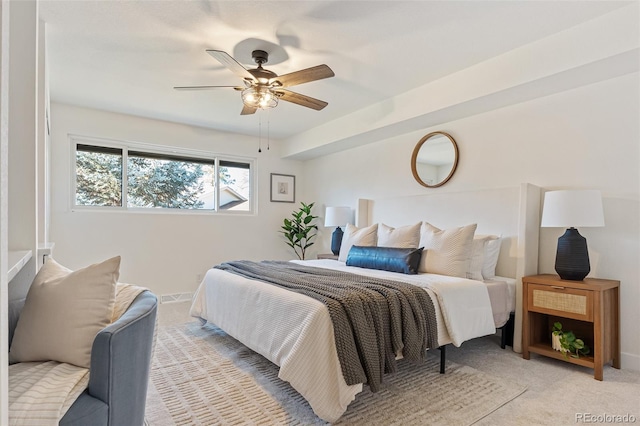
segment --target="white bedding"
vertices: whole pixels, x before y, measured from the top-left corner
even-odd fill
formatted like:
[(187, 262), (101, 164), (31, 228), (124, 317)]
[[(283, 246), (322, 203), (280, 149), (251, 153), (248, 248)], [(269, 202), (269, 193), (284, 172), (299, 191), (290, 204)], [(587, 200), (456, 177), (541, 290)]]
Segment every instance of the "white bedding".
[(512, 278), (497, 276), (484, 282), (489, 292), (495, 327), (499, 328), (505, 325), (509, 319), (510, 313), (515, 311), (515, 303), (516, 305), (515, 294), (516, 280)]
[(325, 259), (321, 260), (291, 261), (297, 263), (337, 270), (375, 277), (399, 280), (422, 287), (437, 298), (436, 312), (439, 322), (439, 345), (451, 343), (459, 347), (464, 341), (495, 332), (495, 325), (492, 319), (491, 305), (486, 287), (482, 282), (455, 277), (433, 274), (422, 273), (414, 275), (408, 275), (385, 271), (346, 266), (345, 262)]
[(516, 308), (516, 279), (512, 278), (499, 276), (495, 276), (492, 280), (500, 281), (504, 281), (507, 285), (507, 307), (506, 307), (509, 312), (514, 312)]
[[(210, 269), (195, 294), (190, 314), (205, 321), (213, 323), (251, 349), (259, 353), (280, 367), (279, 377), (288, 382), (307, 400), (316, 414), (325, 421), (334, 422), (343, 414), (349, 404), (362, 389), (362, 384), (348, 386), (343, 377), (336, 351), (333, 328), (329, 314), (324, 304), (312, 298), (272, 285), (242, 277), (216, 269)], [(470, 339), (494, 333), (495, 327), (487, 288), (482, 282), (432, 274), (406, 275), (382, 271), (351, 267), (334, 260), (295, 261), (308, 265), (387, 278), (400, 279), (425, 288), (435, 301), (440, 345), (450, 343), (457, 346)]]

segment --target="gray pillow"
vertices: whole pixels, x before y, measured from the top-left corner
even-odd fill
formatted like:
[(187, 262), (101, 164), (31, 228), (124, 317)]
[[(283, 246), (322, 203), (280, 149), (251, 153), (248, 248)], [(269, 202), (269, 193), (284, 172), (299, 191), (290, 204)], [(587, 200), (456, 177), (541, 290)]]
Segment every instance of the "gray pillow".
[(423, 250), (423, 248), (406, 248), (384, 247), (352, 246), (347, 257), (346, 265), (371, 269), (383, 270), (407, 274), (417, 274)]

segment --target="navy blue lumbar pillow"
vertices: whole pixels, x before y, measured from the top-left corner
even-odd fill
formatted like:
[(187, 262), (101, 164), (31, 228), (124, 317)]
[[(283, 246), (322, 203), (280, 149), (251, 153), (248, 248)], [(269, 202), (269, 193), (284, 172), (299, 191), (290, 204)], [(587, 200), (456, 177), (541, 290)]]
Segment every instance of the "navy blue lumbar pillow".
[(371, 246), (367, 247), (363, 246), (352, 246), (347, 256), (346, 265), (371, 269), (383, 270), (408, 274), (417, 274), (423, 248), (405, 248), (383, 247)]

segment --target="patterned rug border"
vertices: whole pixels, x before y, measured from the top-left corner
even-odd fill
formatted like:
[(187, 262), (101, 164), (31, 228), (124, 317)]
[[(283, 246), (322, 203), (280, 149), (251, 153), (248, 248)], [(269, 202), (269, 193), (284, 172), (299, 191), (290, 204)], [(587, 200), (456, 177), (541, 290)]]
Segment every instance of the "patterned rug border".
[[(184, 324), (160, 326), (150, 380), (147, 402), (147, 424), (151, 426), (228, 424), (281, 424), (296, 425), (327, 424), (314, 414), (306, 400), (287, 383), (278, 378), (278, 367), (211, 324), (201, 327), (197, 321)], [(472, 425), (524, 393), (526, 388), (448, 360), (445, 375), (440, 375), (438, 371), (439, 356), (429, 356), (426, 363), (418, 366), (399, 362), (399, 372), (385, 377), (384, 389), (373, 395), (366, 387), (349, 406), (346, 412), (336, 424), (399, 425), (424, 423), (427, 418), (430, 424)]]

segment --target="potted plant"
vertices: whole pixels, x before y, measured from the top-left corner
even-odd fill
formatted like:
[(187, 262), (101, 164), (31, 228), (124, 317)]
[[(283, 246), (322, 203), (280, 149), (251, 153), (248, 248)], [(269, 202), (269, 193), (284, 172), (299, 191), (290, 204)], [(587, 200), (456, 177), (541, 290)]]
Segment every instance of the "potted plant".
[(311, 211), (314, 203), (306, 204), (301, 201), (301, 207), (297, 210), (292, 212), (292, 219), (285, 218), (282, 228), (280, 232), (284, 234), (287, 240), (286, 242), (295, 252), (299, 259), (304, 260), (307, 248), (314, 244), (313, 238), (315, 237), (318, 227), (313, 223), (318, 216), (312, 215)]
[(552, 335), (552, 345), (553, 349), (561, 351), (564, 355), (566, 357), (570, 356), (574, 358), (579, 358), (590, 353), (590, 348), (584, 344), (583, 340), (576, 338), (575, 334), (571, 331), (562, 331), (562, 324), (559, 322), (555, 322), (553, 326)]

